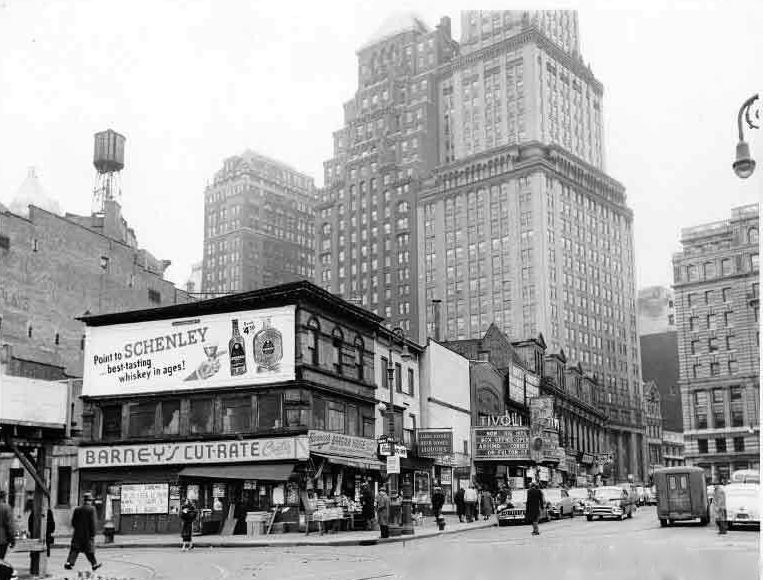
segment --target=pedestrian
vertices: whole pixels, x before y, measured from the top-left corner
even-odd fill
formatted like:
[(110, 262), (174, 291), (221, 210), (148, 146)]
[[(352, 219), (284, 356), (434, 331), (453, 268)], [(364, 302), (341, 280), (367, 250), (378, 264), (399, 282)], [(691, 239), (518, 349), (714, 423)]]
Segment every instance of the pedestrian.
[(459, 487), (454, 497), (454, 501), (456, 505), (456, 512), (460, 522), (464, 522), (465, 510), (465, 502), (464, 500), (465, 492), (463, 488)]
[(93, 497), (91, 493), (87, 492), (83, 496), (83, 503), (75, 509), (72, 516), (71, 525), (73, 532), (70, 549), (64, 568), (68, 570), (72, 570), (80, 553), (84, 552), (94, 571), (103, 565), (97, 562), (95, 554), (96, 514), (93, 504)]
[(713, 503), (715, 518), (718, 529), (718, 534), (723, 535), (727, 533), (727, 514), (725, 496), (725, 491), (722, 485), (716, 485), (714, 490)]
[(386, 492), (385, 488), (381, 487), (376, 499), (376, 508), (377, 518), (380, 529), (380, 538), (389, 538), (390, 507), (390, 500)]
[(542, 492), (536, 482), (531, 482), (527, 495), (526, 512), (526, 519), (532, 523), (533, 530), (531, 535), (539, 535), (538, 525), (544, 500)]
[(46, 516), (46, 530), (45, 535), (46, 553), (47, 557), (50, 557), (50, 550), (54, 542), (55, 522), (54, 514), (50, 508), (48, 508)]
[(486, 489), (482, 491), (481, 500), (481, 509), (483, 517), (483, 520), (488, 520), (493, 514), (493, 500), (491, 492)]
[(11, 508), (6, 502), (7, 492), (0, 489), (0, 560), (4, 559), (9, 547), (14, 547), (15, 543), (15, 530), (13, 513)]
[(365, 523), (365, 530), (372, 530), (374, 515), (374, 495), (369, 484), (366, 482), (361, 485), (361, 495), (360, 499), (361, 503), (361, 509), (362, 517)]
[(192, 532), (193, 534), (193, 523), (197, 516), (196, 508), (190, 499), (186, 499), (186, 500), (180, 511), (180, 517), (182, 522), (181, 535), (182, 544), (181, 545), (181, 551), (185, 551), (193, 549)]
[(470, 484), (468, 488), (465, 490), (464, 495), (465, 508), (467, 523), (473, 522), (477, 517), (476, 511), (478, 498), (478, 495), (474, 484)]
[(432, 510), (436, 521), (438, 520), (441, 514), (442, 510), (445, 500), (445, 495), (443, 489), (438, 485), (436, 485), (433, 490), (432, 497)]

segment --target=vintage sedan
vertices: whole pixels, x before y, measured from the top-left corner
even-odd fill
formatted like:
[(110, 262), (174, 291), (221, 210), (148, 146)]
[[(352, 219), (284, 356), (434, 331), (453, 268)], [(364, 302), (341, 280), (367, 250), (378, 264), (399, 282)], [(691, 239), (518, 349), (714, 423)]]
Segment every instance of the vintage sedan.
[(571, 518), (574, 517), (574, 508), (575, 500), (569, 496), (567, 490), (559, 488), (547, 488), (542, 490), (546, 501), (549, 505), (548, 510), (550, 516), (559, 519), (567, 516)]
[(612, 518), (623, 519), (632, 517), (636, 510), (636, 501), (635, 494), (621, 487), (608, 486), (593, 489), (592, 499), (587, 505), (584, 512), (588, 521), (592, 521), (595, 516), (601, 519), (605, 517)]
[[(527, 489), (513, 489), (510, 496), (505, 503), (498, 506), (496, 511), (498, 524), (500, 526), (505, 526), (514, 523), (528, 523), (525, 516), (527, 497)], [(548, 500), (541, 509), (540, 521), (550, 521), (548, 509)], [(544, 494), (544, 498), (547, 490), (541, 490)]]
[(568, 496), (573, 499), (573, 507), (576, 515), (583, 515), (586, 505), (590, 500), (591, 492), (588, 488), (580, 487), (567, 489)]
[(733, 483), (724, 486), (728, 529), (731, 530), (733, 526), (760, 526), (759, 485), (748, 483)]

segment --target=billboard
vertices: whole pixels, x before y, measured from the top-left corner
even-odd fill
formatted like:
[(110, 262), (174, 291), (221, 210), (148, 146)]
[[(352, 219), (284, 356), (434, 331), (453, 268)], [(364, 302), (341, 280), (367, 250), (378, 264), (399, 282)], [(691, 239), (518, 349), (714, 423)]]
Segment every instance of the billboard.
[(41, 427), (50, 427), (63, 428), (68, 424), (69, 386), (67, 382), (54, 382), (28, 378), (4, 375), (0, 373), (0, 423), (18, 424)]
[(474, 454), (474, 460), (529, 460), (529, 429), (525, 427), (501, 427), (491, 428), (473, 427), (475, 439)]
[(83, 396), (115, 395), (264, 384), (295, 379), (295, 305), (284, 307), (207, 315), (185, 318), (91, 327), (86, 328)]
[(416, 434), (417, 442), (417, 450), (420, 457), (435, 457), (449, 456), (453, 454), (453, 434), (452, 430), (448, 429), (439, 430), (435, 429), (429, 430), (418, 430)]

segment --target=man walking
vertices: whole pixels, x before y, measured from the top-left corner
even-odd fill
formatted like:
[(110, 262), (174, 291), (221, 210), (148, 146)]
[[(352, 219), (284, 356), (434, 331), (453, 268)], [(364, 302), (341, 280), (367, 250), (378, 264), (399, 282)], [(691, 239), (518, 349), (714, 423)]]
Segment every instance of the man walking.
[(92, 494), (88, 492), (83, 495), (83, 505), (79, 506), (74, 510), (71, 523), (73, 532), (69, 554), (63, 568), (68, 570), (72, 570), (80, 552), (84, 552), (94, 571), (103, 565), (97, 562), (95, 555), (96, 513), (92, 504), (93, 500)]
[(464, 497), (465, 493), (463, 488), (459, 487), (459, 488), (454, 497), (454, 502), (456, 506), (456, 512), (460, 522), (464, 521), (465, 510), (465, 506)]
[(465, 508), (466, 513), (467, 523), (470, 523), (477, 518), (477, 510), (476, 512), (478, 496), (474, 484), (470, 484), (464, 493), (464, 498), (466, 509)]
[(377, 519), (380, 529), (380, 538), (389, 538), (390, 500), (384, 487), (380, 487), (376, 500), (377, 506), (376, 504)]
[(12, 510), (6, 502), (6, 491), (0, 489), (0, 560), (4, 559), (9, 547), (15, 546), (15, 531), (14, 520)]
[(526, 519), (532, 523), (533, 530), (531, 535), (539, 535), (539, 531), (538, 527), (541, 511), (544, 501), (543, 495), (536, 482), (532, 482), (527, 494), (526, 515)]
[(725, 492), (722, 485), (716, 485), (713, 497), (713, 505), (716, 523), (718, 527), (718, 534), (723, 535), (727, 533), (727, 514), (725, 498)]

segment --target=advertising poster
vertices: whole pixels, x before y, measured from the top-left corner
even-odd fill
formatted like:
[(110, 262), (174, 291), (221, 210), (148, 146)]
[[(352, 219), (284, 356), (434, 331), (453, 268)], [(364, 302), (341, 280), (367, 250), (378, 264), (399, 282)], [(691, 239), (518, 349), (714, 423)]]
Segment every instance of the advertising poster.
[(125, 515), (144, 514), (164, 514), (168, 513), (169, 501), (169, 484), (155, 483), (153, 484), (123, 484), (121, 488), (121, 514)]
[(83, 394), (89, 396), (143, 393), (241, 385), (264, 384), (294, 379), (295, 339), (295, 305), (285, 307), (209, 315), (194, 317), (105, 326), (87, 327), (86, 334)]

